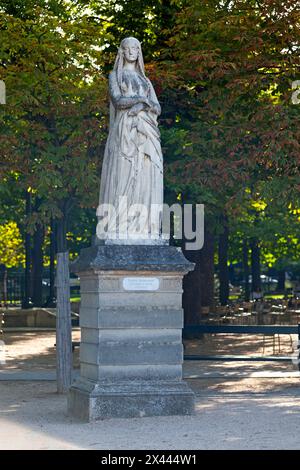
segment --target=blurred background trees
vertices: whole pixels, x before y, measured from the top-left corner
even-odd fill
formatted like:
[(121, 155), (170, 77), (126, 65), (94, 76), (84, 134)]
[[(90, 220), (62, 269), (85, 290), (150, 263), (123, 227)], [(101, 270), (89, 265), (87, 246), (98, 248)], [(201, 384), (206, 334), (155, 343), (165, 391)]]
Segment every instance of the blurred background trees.
[[(25, 0), (0, 1), (0, 79), (6, 82), (8, 104), (0, 106), (0, 144), (1, 152), (0, 175), (0, 264), (23, 273), (25, 285), (23, 306), (50, 304), (53, 300), (54, 252), (69, 249), (71, 258), (76, 257), (81, 248), (90, 244), (95, 231), (95, 218), (104, 146), (108, 129), (107, 74), (112, 67), (119, 42), (128, 35), (137, 37), (142, 43), (147, 72), (153, 82), (162, 106), (160, 121), (165, 169), (165, 202), (205, 203), (205, 243), (202, 250), (184, 254), (196, 264), (195, 270), (186, 277), (184, 301), (187, 322), (197, 323), (203, 307), (212, 307), (218, 302), (225, 306), (232, 297), (234, 286), (242, 288), (242, 297), (249, 298), (251, 291), (265, 287), (263, 275), (278, 280), (276, 290), (284, 292), (288, 285), (285, 280), (299, 282), (299, 224), (300, 214), (299, 191), (300, 136), (299, 119), (300, 107), (291, 103), (292, 81), (299, 79), (299, 10), (297, 2), (274, 0), (205, 1), (197, 0), (95, 0), (59, 1)], [(42, 290), (45, 277), (48, 281), (46, 295)]]

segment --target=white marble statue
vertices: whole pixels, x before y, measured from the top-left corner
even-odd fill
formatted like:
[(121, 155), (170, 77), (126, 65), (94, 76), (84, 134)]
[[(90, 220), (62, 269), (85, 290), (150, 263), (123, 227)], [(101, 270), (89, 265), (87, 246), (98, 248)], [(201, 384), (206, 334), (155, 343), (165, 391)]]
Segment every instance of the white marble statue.
[[(99, 207), (108, 204), (113, 205), (116, 211), (117, 221), (117, 238), (122, 239), (135, 238), (139, 240), (161, 239), (161, 215), (163, 200), (163, 162), (157, 118), (161, 111), (154, 89), (150, 81), (145, 75), (144, 65), (140, 41), (132, 37), (128, 37), (122, 41), (116, 58), (114, 68), (109, 77), (110, 107), (110, 128), (105, 150), (101, 179)], [(114, 238), (109, 232), (105, 237), (102, 232), (101, 238)], [(123, 202), (127, 205), (128, 214), (124, 216), (125, 212)], [(98, 226), (97, 233), (99, 238)]]

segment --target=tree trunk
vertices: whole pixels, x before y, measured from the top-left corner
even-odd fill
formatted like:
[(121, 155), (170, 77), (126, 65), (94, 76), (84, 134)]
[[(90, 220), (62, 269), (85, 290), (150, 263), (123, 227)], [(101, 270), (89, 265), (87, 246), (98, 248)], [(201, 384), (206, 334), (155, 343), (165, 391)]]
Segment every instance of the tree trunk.
[(200, 323), (201, 319), (201, 288), (200, 290), (201, 279), (200, 250), (194, 251), (194, 252), (183, 250), (184, 255), (192, 262), (196, 263), (194, 270), (186, 274), (183, 279), (183, 297), (184, 319), (184, 326), (192, 325), (196, 325)]
[(228, 223), (227, 219), (224, 215), (223, 220), (223, 229), (224, 227), (223, 233), (219, 235), (218, 252), (219, 261), (218, 265), (219, 269), (219, 280), (220, 284), (219, 295), (220, 304), (224, 306), (228, 304), (229, 294), (229, 280), (228, 257), (228, 238), (229, 236)]
[(66, 235), (66, 220), (64, 216), (63, 218), (57, 220), (57, 274), (56, 278), (57, 296), (56, 338), (56, 352), (57, 374), (57, 389), (58, 393), (65, 393), (70, 387), (72, 379), (72, 336), (71, 317), (70, 294), (69, 254), (67, 250)]
[[(202, 269), (200, 261), (201, 257), (201, 250), (185, 250), (185, 243), (188, 241), (185, 239), (184, 214), (184, 210), (182, 213), (182, 229), (183, 227), (182, 250), (184, 255), (187, 259), (195, 264), (194, 270), (186, 274), (183, 279), (183, 295), (182, 299), (184, 311), (184, 326), (193, 325), (198, 325), (201, 321), (201, 313), (202, 299), (200, 286), (201, 282), (201, 269)], [(192, 225), (194, 230), (196, 223), (196, 213), (193, 209), (192, 214)], [(184, 206), (184, 197), (182, 194), (182, 211)], [(190, 242), (193, 240), (187, 240)]]
[(286, 274), (284, 269), (282, 269), (278, 271), (278, 279), (277, 290), (280, 291), (284, 292), (285, 290), (285, 278)]
[(196, 264), (194, 270), (185, 275), (183, 281), (183, 304), (185, 319), (185, 326), (190, 325), (195, 325), (201, 323), (201, 310), (203, 306), (212, 308), (214, 305), (214, 236), (205, 226), (204, 245), (201, 250), (185, 250), (183, 245), (183, 253), (188, 260)]
[(250, 294), (249, 277), (249, 268), (248, 249), (248, 244), (246, 240), (243, 240), (243, 266), (244, 280), (245, 292), (244, 290), (245, 301), (249, 302), (250, 298)]
[(205, 225), (205, 238), (204, 245), (201, 251), (200, 266), (201, 264), (201, 284), (200, 286), (202, 294), (202, 306), (207, 306), (213, 308), (215, 303), (214, 300), (214, 236), (209, 227), (207, 223)]
[(33, 238), (32, 263), (32, 302), (35, 307), (41, 307), (43, 304), (43, 254), (44, 232), (44, 228), (42, 225), (38, 224), (34, 233)]
[(256, 291), (257, 292), (261, 291), (260, 267), (260, 252), (259, 243), (257, 239), (258, 238), (252, 238), (250, 243), (251, 245), (251, 256), (252, 278), (252, 292)]
[(236, 279), (235, 266), (234, 264), (230, 264), (228, 268), (229, 276), (229, 282), (234, 285), (236, 284)]
[(51, 220), (50, 237), (50, 242), (49, 253), (50, 257), (49, 274), (49, 294), (45, 305), (48, 307), (55, 307), (56, 305), (55, 288), (55, 264), (56, 242), (56, 232), (55, 223), (52, 218)]
[[(25, 235), (25, 266), (24, 289), (24, 296), (22, 304), (22, 309), (27, 309), (31, 307), (31, 300), (30, 296), (31, 286), (31, 237), (30, 233), (26, 230)], [(26, 191), (25, 195), (26, 207), (26, 217), (28, 218), (31, 213), (31, 196), (30, 192)]]

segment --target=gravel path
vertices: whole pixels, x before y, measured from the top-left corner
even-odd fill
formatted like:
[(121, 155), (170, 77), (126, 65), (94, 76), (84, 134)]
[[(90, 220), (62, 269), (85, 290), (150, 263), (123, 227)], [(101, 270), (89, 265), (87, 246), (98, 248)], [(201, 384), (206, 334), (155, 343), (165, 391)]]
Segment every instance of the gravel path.
[[(146, 449), (160, 450), (197, 449), (300, 449), (299, 427), (300, 409), (300, 375), (292, 363), (236, 362), (184, 362), (184, 373), (196, 395), (196, 415), (191, 417), (163, 417), (132, 419), (115, 419), (86, 424), (73, 421), (66, 415), (66, 397), (57, 395), (55, 379), (55, 332), (9, 332), (1, 337), (5, 341), (6, 363), (0, 371), (0, 449), (109, 449), (113, 450)], [(254, 336), (219, 335), (206, 337), (203, 341), (195, 340), (186, 343), (186, 354), (262, 354), (262, 338)], [(281, 340), (281, 354), (291, 354), (290, 337)], [(272, 338), (266, 338), (265, 354), (274, 354)], [(74, 354), (74, 365), (78, 367), (78, 348)], [(74, 339), (79, 340), (80, 331), (74, 331)], [(11, 379), (18, 377), (17, 381)]]
[(66, 397), (55, 394), (55, 383), (51, 382), (36, 383), (1, 382), (0, 387), (1, 402), (0, 409), (0, 449), (105, 449), (109, 450), (146, 449), (176, 450), (181, 449), (300, 449), (299, 429), (300, 407), (300, 397), (298, 389), (290, 388), (288, 392), (277, 394), (268, 393), (255, 395), (244, 394), (235, 394), (229, 395), (220, 393), (198, 396), (196, 414), (192, 417), (163, 417), (132, 419), (114, 419), (85, 424), (72, 421), (66, 414)]

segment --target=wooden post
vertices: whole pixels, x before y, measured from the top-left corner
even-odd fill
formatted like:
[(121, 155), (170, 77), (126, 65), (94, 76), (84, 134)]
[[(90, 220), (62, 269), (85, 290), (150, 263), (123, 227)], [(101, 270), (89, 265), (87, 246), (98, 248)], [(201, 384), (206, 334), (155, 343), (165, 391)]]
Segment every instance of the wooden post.
[(70, 295), (69, 266), (69, 252), (64, 252), (62, 253), (57, 253), (57, 272), (56, 276), (57, 298), (56, 334), (56, 354), (57, 376), (57, 389), (58, 393), (64, 393), (69, 389), (72, 379), (72, 335), (71, 318)]
[(63, 393), (67, 392), (71, 384), (72, 378), (72, 336), (71, 317), (70, 294), (69, 254), (67, 249), (66, 234), (66, 219), (64, 215), (62, 218), (57, 220), (57, 265), (56, 276), (57, 298), (56, 331), (56, 353), (57, 375), (57, 389), (58, 393)]

